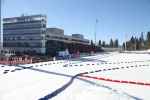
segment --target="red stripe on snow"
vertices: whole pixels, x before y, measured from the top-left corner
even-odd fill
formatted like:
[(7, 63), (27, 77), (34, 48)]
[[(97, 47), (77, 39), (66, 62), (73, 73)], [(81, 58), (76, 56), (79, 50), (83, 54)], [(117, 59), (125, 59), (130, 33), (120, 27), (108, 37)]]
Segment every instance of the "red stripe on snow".
[(83, 74), (79, 74), (78, 76), (83, 77), (96, 79), (106, 81), (112, 82), (125, 83), (132, 84), (143, 85), (150, 86), (150, 83), (137, 82), (129, 81), (115, 80), (110, 79), (102, 78), (91, 76), (86, 75), (84, 76)]

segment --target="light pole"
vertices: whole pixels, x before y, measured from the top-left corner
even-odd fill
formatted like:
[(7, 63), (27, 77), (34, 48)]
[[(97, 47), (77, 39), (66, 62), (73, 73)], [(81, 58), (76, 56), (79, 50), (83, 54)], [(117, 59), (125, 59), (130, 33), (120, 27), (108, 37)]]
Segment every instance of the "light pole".
[(96, 19), (95, 23), (96, 21), (95, 26), (95, 46), (96, 44), (96, 34), (97, 28), (98, 18), (96, 18)]
[(126, 50), (126, 44), (127, 34), (126, 32), (125, 39), (125, 52)]

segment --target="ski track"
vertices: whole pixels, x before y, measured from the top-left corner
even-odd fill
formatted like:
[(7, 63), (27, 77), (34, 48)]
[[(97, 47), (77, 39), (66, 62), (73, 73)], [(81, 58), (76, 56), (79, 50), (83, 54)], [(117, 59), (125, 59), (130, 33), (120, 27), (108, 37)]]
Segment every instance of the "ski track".
[[(113, 79), (146, 82), (150, 83), (150, 59), (150, 55), (146, 54), (132, 54), (120, 53), (114, 52), (116, 53), (101, 53), (98, 55), (90, 56), (86, 57), (67, 60), (63, 60), (55, 61), (40, 63), (24, 65), (12, 66), (0, 67), (0, 100), (36, 100), (47, 95), (51, 93), (65, 84), (70, 80), (72, 76), (80, 73), (106, 69), (118, 67), (120, 69), (116, 70), (103, 71), (96, 73), (89, 73), (88, 75)], [(130, 84), (118, 83), (109, 82), (92, 79), (77, 77), (70, 86), (56, 96), (51, 99), (54, 100), (81, 100), (85, 99), (90, 100), (96, 99), (109, 100), (150, 100), (149, 93), (150, 95), (150, 86), (143, 86)], [(17, 68), (21, 69), (26, 66), (34, 66), (31, 68), (29, 68), (18, 71), (13, 72), (9, 72)], [(7, 74), (3, 74), (4, 70), (9, 70)], [(125, 68), (128, 66), (135, 66), (132, 68)], [(65, 64), (68, 67), (64, 67)], [(68, 66), (72, 64), (72, 67)], [(125, 69), (121, 69), (122, 66)], [(144, 66), (148, 64), (149, 66)]]

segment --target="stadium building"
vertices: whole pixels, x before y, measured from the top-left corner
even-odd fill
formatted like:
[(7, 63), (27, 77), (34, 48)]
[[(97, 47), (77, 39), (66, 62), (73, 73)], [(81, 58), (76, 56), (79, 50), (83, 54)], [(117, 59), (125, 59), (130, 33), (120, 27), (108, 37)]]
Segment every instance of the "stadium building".
[(57, 55), (59, 51), (63, 51), (67, 49), (68, 49), (69, 53), (75, 53), (78, 51), (85, 53), (90, 52), (90, 50), (99, 51), (101, 51), (101, 48), (97, 48), (99, 47), (89, 45), (89, 41), (88, 39), (84, 39), (84, 36), (80, 34), (72, 34), (72, 36), (64, 35), (64, 31), (63, 29), (55, 28), (46, 28), (46, 15), (38, 14), (40, 15), (31, 15), (29, 16), (22, 14), (22, 16), (18, 17), (8, 18), (4, 18), (3, 21), (3, 48), (6, 50), (13, 50), (15, 49), (20, 51), (29, 50), (31, 51), (34, 50), (38, 53), (45, 54), (45, 53), (49, 55), (55, 56)]
[(25, 50), (34, 50), (41, 53), (45, 53), (46, 49), (45, 50), (46, 36), (46, 15), (33, 15), (29, 16), (22, 14), (22, 16), (21, 17), (5, 18), (3, 20), (3, 48), (8, 50), (15, 49), (22, 51)]
[(84, 39), (84, 36), (80, 34), (72, 34), (72, 36), (70, 36), (64, 35), (64, 30), (63, 29), (53, 28), (47, 28), (46, 31), (46, 39), (49, 40), (59, 41), (63, 42), (72, 43), (78, 43), (88, 45), (89, 44), (89, 40), (88, 39)]

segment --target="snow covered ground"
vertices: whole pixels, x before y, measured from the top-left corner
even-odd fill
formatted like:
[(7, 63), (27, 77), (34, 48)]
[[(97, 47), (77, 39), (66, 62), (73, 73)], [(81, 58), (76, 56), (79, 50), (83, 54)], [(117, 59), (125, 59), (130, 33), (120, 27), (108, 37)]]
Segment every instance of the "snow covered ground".
[[(150, 54), (133, 54), (119, 53), (115, 52), (113, 53), (103, 53), (93, 56), (67, 60), (63, 60), (55, 61), (40, 63), (24, 65), (12, 66), (6, 66), (0, 65), (0, 100), (37, 100), (51, 93), (57, 89), (61, 87), (69, 81), (74, 75), (85, 72), (90, 72), (86, 75), (116, 80), (133, 81), (137, 82), (150, 83)], [(150, 86), (132, 84), (120, 83), (105, 81), (89, 78), (81, 77), (77, 77), (70, 86), (56, 96), (51, 99), (54, 100), (84, 100), (82, 99), (91, 100), (150, 100)], [(114, 70), (109, 70), (107, 69), (119, 68)], [(103, 70), (100, 72), (94, 72), (97, 70)]]

